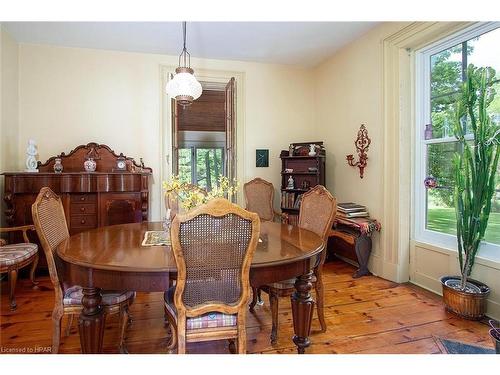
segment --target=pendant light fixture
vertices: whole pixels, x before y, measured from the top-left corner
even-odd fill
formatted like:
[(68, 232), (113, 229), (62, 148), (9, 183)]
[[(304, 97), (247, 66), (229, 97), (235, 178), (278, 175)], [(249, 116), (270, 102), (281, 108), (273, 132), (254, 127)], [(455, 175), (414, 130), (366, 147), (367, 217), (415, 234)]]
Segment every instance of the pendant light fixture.
[(169, 81), (166, 86), (166, 92), (180, 104), (184, 107), (191, 105), (193, 101), (200, 97), (202, 93), (202, 86), (196, 79), (194, 76), (194, 71), (190, 66), (190, 55), (187, 51), (186, 46), (186, 22), (183, 22), (183, 49), (179, 57), (179, 66), (175, 69), (176, 74)]

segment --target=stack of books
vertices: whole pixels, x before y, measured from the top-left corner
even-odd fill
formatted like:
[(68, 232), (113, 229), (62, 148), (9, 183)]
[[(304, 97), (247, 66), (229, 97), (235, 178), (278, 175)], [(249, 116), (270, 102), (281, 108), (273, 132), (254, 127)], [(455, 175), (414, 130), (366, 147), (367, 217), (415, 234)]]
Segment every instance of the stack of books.
[(298, 226), (298, 221), (299, 215), (289, 215), (288, 218), (288, 223), (289, 225)]
[(348, 202), (346, 203), (339, 203), (337, 206), (337, 217), (344, 218), (352, 218), (369, 217), (369, 213), (367, 211), (366, 207), (352, 202)]
[(301, 201), (302, 195), (299, 195), (297, 198), (295, 194), (296, 193), (282, 192), (281, 202), (281, 206), (282, 208), (295, 209), (299, 209)]

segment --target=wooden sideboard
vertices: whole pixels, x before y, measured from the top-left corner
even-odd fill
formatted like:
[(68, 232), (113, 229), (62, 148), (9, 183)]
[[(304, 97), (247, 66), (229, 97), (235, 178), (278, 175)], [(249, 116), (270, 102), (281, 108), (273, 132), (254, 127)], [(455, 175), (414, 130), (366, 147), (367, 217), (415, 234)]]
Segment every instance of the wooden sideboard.
[[(16, 173), (3, 173), (5, 179), (4, 188), (4, 197), (7, 207), (5, 213), (6, 221), (9, 226), (32, 224), (31, 206), (35, 200), (40, 189), (45, 186), (49, 187), (62, 198), (67, 221), (70, 233), (74, 234), (101, 226), (147, 221), (149, 210), (149, 181), (152, 170), (136, 163), (133, 159), (122, 154), (117, 155), (108, 146), (95, 143), (90, 143), (77, 147), (67, 155), (63, 153), (49, 159), (44, 163), (38, 163), (39, 173), (28, 173), (24, 172)], [(84, 162), (90, 156), (97, 162), (96, 172), (84, 172)], [(53, 168), (56, 158), (60, 158), (64, 169), (62, 173), (54, 173)], [(120, 157), (126, 164), (126, 169), (122, 171), (117, 171), (117, 161)], [(17, 241), (15, 237), (10, 241)]]

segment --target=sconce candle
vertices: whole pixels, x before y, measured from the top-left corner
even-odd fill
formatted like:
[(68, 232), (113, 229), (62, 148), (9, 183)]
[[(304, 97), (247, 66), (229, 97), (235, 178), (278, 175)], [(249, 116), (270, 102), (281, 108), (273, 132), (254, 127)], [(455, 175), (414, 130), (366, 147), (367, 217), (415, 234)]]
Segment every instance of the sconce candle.
[(371, 140), (368, 136), (367, 130), (364, 124), (362, 124), (358, 133), (357, 138), (355, 142), (356, 149), (359, 157), (359, 161), (354, 163), (354, 157), (352, 154), (345, 156), (349, 166), (358, 167), (360, 172), (360, 178), (363, 179), (364, 170), (367, 165), (367, 153)]

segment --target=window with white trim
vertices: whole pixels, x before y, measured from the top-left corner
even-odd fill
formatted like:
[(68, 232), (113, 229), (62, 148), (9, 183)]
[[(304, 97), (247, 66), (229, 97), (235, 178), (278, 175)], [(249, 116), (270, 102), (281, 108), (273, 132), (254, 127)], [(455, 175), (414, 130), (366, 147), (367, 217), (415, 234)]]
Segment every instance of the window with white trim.
[[(456, 221), (453, 200), (454, 179), (452, 163), (453, 154), (461, 151), (453, 132), (455, 117), (455, 106), (461, 83), (465, 80), (467, 65), (472, 64), (479, 67), (490, 66), (496, 70), (496, 97), (489, 107), (489, 113), (493, 121), (500, 123), (500, 22), (479, 24), (419, 51), (416, 55), (416, 135), (415, 164), (415, 240), (456, 249)], [(500, 169), (497, 173), (497, 188), (493, 203), (485, 238), (479, 254), (494, 259), (500, 259)], [(472, 143), (473, 139), (472, 133), (469, 138)], [(461, 125), (467, 127), (466, 122)]]

